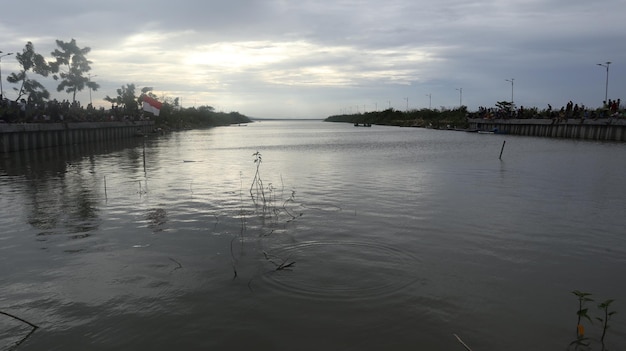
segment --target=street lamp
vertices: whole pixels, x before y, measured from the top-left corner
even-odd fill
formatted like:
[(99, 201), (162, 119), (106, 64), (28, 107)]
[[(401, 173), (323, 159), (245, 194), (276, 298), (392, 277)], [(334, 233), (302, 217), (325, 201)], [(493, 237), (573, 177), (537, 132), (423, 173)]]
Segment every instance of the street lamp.
[(431, 93), (425, 95), (429, 97), (429, 110), (431, 109), (432, 95)]
[[(2, 78), (1, 71), (2, 73), (1, 67), (1, 63), (2, 57), (8, 56), (14, 54), (12, 53), (6, 53), (8, 54), (1, 55), (0, 56), (0, 98), (1, 96), (3, 100), (5, 98), (3, 93), (2, 82)], [(1, 51), (0, 51), (0, 54), (3, 52)]]
[(513, 93), (514, 85), (514, 78), (509, 79), (505, 79), (505, 81), (509, 81), (511, 84), (511, 104), (515, 103), (514, 102), (514, 97)]
[(462, 94), (463, 88), (458, 88), (455, 90), (459, 91), (460, 95), (460, 100), (459, 107), (463, 106), (462, 103)]
[(406, 112), (408, 112), (408, 97), (404, 98), (406, 101)]
[(596, 65), (601, 66), (606, 68), (606, 79), (605, 94), (605, 98), (604, 103), (607, 104), (608, 104), (608, 90), (609, 72), (609, 65), (612, 63), (608, 61), (604, 64), (597, 63), (599, 64)]
[[(93, 108), (92, 101), (92, 96), (91, 94), (92, 90), (90, 85), (89, 88), (89, 92), (90, 104)], [(93, 76), (90, 74), (88, 74), (88, 81), (91, 82), (91, 78), (93, 77), (97, 77), (97, 75), (93, 75)]]

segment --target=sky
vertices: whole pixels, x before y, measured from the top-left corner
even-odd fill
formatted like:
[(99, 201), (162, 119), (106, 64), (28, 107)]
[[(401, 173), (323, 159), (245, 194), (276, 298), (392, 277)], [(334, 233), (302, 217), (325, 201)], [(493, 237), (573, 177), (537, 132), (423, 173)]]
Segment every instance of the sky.
[[(461, 104), (474, 111), (481, 106), (494, 108), (496, 101), (513, 101), (518, 106), (545, 108), (549, 104), (558, 109), (569, 101), (594, 108), (601, 106), (606, 94), (607, 69), (597, 64), (608, 62), (608, 99), (626, 98), (626, 0), (430, 0), (290, 0), (156, 0), (150, 1), (22, 0), (1, 2), (0, 10), (0, 56), (10, 52), (22, 52), (27, 42), (32, 42), (37, 52), (50, 60), (58, 39), (67, 42), (74, 38), (78, 46), (92, 48), (87, 57), (91, 62), (91, 79), (101, 85), (97, 91), (82, 90), (76, 97), (85, 107), (91, 100), (95, 106), (111, 107), (103, 98), (117, 96), (117, 89), (131, 83), (140, 88), (149, 86), (160, 99), (180, 99), (183, 107), (213, 106), (217, 111), (234, 111), (256, 118), (322, 118), (341, 113), (360, 113), (386, 109), (456, 108)], [(1, 57), (2, 87), (9, 100), (18, 97), (5, 76), (19, 70), (15, 55)], [(71, 99), (71, 94), (56, 91), (57, 82), (48, 77), (32, 76), (47, 87), (56, 100)]]

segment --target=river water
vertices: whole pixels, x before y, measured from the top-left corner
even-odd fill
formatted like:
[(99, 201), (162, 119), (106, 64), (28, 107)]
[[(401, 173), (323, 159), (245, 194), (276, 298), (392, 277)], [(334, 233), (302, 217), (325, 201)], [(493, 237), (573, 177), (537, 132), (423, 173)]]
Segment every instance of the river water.
[[(619, 311), (611, 318), (604, 344), (611, 350), (626, 349), (626, 185), (626, 145), (622, 144), (389, 127), (356, 128), (351, 125), (313, 121), (263, 121), (246, 125), (178, 132), (158, 137), (0, 155), (0, 311), (39, 326), (31, 335), (31, 325), (0, 313), (0, 349), (45, 350), (465, 350), (455, 334), (473, 350), (565, 350), (576, 336), (578, 302), (573, 289), (591, 293), (594, 301), (586, 304), (593, 319), (604, 316), (596, 304), (615, 298), (609, 309)], [(594, 350), (600, 350), (601, 323), (585, 321), (586, 334)]]

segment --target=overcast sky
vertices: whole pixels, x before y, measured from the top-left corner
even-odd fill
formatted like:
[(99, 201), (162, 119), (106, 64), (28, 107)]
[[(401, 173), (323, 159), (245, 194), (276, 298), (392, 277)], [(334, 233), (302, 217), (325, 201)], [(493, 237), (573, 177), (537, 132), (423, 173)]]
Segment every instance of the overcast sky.
[[(626, 98), (626, 0), (430, 0), (316, 0), (202, 0), (154, 1), (23, 0), (0, 3), (0, 51), (21, 52), (28, 41), (33, 43), (36, 51), (48, 58), (56, 47), (55, 40), (76, 40), (79, 47), (90, 47), (91, 76), (102, 87), (91, 94), (94, 105), (109, 107), (102, 97), (117, 96), (116, 89), (131, 82), (140, 87), (153, 87), (158, 97), (181, 98), (183, 107), (207, 105), (223, 111), (237, 111), (248, 116), (268, 118), (322, 118), (343, 112), (354, 113), (391, 107), (402, 110), (426, 108), (455, 107), (461, 103), (474, 110), (481, 106), (492, 107), (498, 101), (513, 99), (516, 105), (558, 108), (570, 101), (592, 107), (600, 106), (605, 95), (606, 69), (596, 64), (610, 61), (608, 98)], [(5, 77), (18, 69), (14, 55), (2, 57), (3, 90), (9, 99), (17, 96)], [(56, 84), (52, 79), (34, 76), (58, 99), (72, 99), (69, 94), (56, 92)], [(85, 105), (89, 102), (89, 91), (85, 90), (76, 97)]]

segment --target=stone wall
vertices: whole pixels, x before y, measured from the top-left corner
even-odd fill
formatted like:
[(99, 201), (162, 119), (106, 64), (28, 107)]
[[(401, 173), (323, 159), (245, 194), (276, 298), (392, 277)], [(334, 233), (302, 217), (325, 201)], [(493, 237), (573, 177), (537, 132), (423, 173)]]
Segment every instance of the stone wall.
[(35, 123), (13, 124), (0, 124), (0, 153), (14, 152), (24, 150), (45, 148), (65, 145), (78, 144), (127, 138), (131, 138), (147, 134), (154, 130), (154, 121), (139, 121), (137, 122), (92, 122), (70, 123)]
[(626, 119), (606, 118), (601, 119), (574, 119), (564, 120), (540, 119), (470, 119), (469, 122), (471, 130), (489, 131), (517, 135), (579, 139), (611, 141), (626, 141)]

